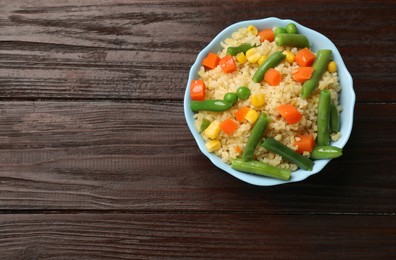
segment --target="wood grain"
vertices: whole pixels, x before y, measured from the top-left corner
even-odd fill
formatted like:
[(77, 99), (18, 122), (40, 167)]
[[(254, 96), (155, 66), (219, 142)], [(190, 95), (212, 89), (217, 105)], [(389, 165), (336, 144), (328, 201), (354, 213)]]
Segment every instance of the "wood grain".
[[(332, 161), (323, 172), (312, 177), (302, 183), (264, 188), (247, 185), (216, 168), (199, 151), (186, 125), (181, 105), (176, 102), (131, 103), (99, 102), (3, 102), (0, 106), (0, 199), (2, 209), (110, 209), (155, 210), (245, 211), (330, 213), (349, 212), (396, 212), (393, 198), (396, 194), (394, 170), (395, 166), (395, 104), (357, 104), (353, 133), (342, 158)], [(382, 135), (373, 135), (380, 127)]]
[[(394, 84), (396, 77), (392, 66), (396, 61), (394, 40), (396, 36), (396, 26), (392, 21), (396, 5), (395, 1), (365, 1), (364, 6), (358, 1), (335, 1), (317, 4), (311, 1), (302, 1), (292, 8), (283, 8), (279, 1), (244, 1), (241, 8), (241, 1), (230, 1), (226, 3), (214, 1), (144, 1), (113, 1), (109, 2), (93, 1), (82, 3), (78, 1), (35, 1), (31, 2), (5, 0), (0, 11), (0, 98), (15, 99), (57, 99), (61, 98), (84, 99), (99, 99), (128, 100), (133, 99), (182, 100), (189, 70), (199, 51), (209, 43), (222, 29), (237, 21), (263, 18), (273, 16), (293, 19), (330, 37), (339, 49), (353, 77), (359, 101), (395, 102), (396, 98)], [(320, 22), (322, 17), (326, 17), (324, 22)]]
[[(158, 259), (259, 259), (267, 258), (276, 259), (391, 259), (396, 257), (395, 243), (396, 219), (383, 216), (317, 216), (283, 215), (272, 216), (229, 214), (118, 214), (107, 215), (89, 214), (67, 215), (46, 215), (5, 215), (0, 221), (0, 240), (3, 248), (1, 256), (11, 259)], [(344, 222), (348, 218), (348, 225)]]
[[(396, 44), (395, 1), (316, 1), (306, 0), (297, 2), (268, 0), (223, 1), (201, 0), (111, 0), (62, 0), (1, 0), (0, 5), (0, 259), (287, 259), (396, 259), (395, 155), (396, 139), (396, 75), (392, 64), (396, 64)], [(302, 182), (272, 187), (259, 187), (246, 184), (215, 167), (199, 150), (185, 122), (182, 103), (189, 70), (199, 52), (222, 30), (235, 22), (272, 16), (292, 19), (329, 37), (338, 48), (353, 78), (357, 98), (353, 131), (341, 158), (334, 160), (321, 172)]]

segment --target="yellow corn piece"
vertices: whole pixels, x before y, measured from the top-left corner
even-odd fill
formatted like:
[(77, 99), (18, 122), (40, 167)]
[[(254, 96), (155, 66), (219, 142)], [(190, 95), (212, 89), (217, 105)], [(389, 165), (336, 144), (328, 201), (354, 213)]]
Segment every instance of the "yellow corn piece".
[(261, 67), (261, 64), (265, 63), (264, 62), (268, 57), (266, 55), (262, 55), (257, 62), (259, 66), (260, 65)]
[(251, 98), (251, 104), (255, 107), (259, 107), (264, 105), (265, 103), (265, 98), (264, 94), (260, 93), (261, 94), (252, 95)]
[(259, 52), (258, 52), (256, 48), (252, 48), (250, 49), (246, 52), (246, 56), (247, 60), (251, 63), (255, 63), (259, 60), (261, 56)]
[(216, 139), (218, 135), (220, 132), (220, 121), (216, 120), (214, 120), (207, 128), (204, 132), (207, 137), (211, 139)]
[(241, 52), (237, 54), (236, 57), (237, 61), (241, 64), (244, 64), (247, 60), (247, 59), (244, 53), (242, 52)]
[(208, 141), (205, 145), (208, 151), (209, 152), (213, 152), (217, 150), (221, 147), (221, 144), (219, 140), (212, 140)]
[(250, 109), (245, 116), (245, 119), (248, 121), (252, 124), (254, 124), (257, 120), (259, 116), (259, 113), (257, 111)]
[(251, 25), (250, 24), (247, 28), (247, 31), (254, 35), (258, 35), (258, 30), (255, 26)]
[(331, 73), (333, 73), (337, 71), (337, 65), (335, 61), (332, 61), (328, 63), (327, 70)]
[(291, 64), (293, 63), (295, 59), (295, 55), (289, 51), (285, 51), (282, 53), (286, 55), (286, 56), (285, 60), (289, 63)]

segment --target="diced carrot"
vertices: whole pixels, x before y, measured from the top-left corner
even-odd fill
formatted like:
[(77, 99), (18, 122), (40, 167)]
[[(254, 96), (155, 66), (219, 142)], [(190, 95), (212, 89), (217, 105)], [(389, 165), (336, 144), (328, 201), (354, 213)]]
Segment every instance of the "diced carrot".
[(311, 153), (313, 151), (315, 144), (314, 136), (311, 134), (305, 134), (303, 135), (297, 135), (296, 138), (298, 140), (295, 140), (294, 145), (298, 147), (297, 148), (296, 152), (301, 153), (305, 152), (309, 152)]
[(203, 66), (204, 66), (209, 69), (213, 69), (216, 68), (219, 63), (220, 59), (218, 55), (214, 53), (210, 52), (207, 57), (203, 60)]
[(293, 71), (293, 79), (298, 82), (303, 83), (307, 80), (310, 79), (314, 71), (314, 68), (312, 67), (298, 67), (297, 69)]
[(250, 109), (250, 108), (246, 106), (241, 108), (235, 112), (234, 113), (234, 114), (236, 118), (239, 122), (243, 122), (247, 113)]
[(232, 135), (235, 131), (238, 128), (239, 124), (233, 120), (229, 118), (225, 120), (220, 124), (220, 126), (221, 130), (228, 135)]
[(277, 69), (271, 68), (265, 73), (264, 78), (264, 80), (269, 84), (272, 86), (278, 86), (282, 79), (281, 74)]
[(191, 82), (190, 89), (190, 96), (192, 100), (196, 100), (200, 101), (204, 100), (205, 96), (206, 88), (205, 84), (203, 80), (194, 80)]
[(223, 72), (228, 73), (230, 73), (236, 70), (237, 67), (233, 57), (234, 56), (228, 55), (220, 59), (219, 63)]
[(289, 104), (285, 104), (278, 107), (277, 106), (277, 110), (286, 121), (290, 124), (294, 124), (298, 122), (299, 122), (302, 117), (302, 115), (293, 105)]
[(274, 33), (272, 29), (266, 29), (259, 32), (260, 39), (260, 42), (264, 42), (266, 40), (270, 41), (268, 42), (273, 42), (275, 37)]
[(310, 66), (312, 65), (316, 57), (308, 48), (304, 48), (297, 52), (296, 57), (295, 55), (295, 60), (298, 65), (301, 66), (305, 67)]
[(237, 145), (235, 148), (235, 151), (240, 154), (242, 152), (242, 148), (241, 147)]

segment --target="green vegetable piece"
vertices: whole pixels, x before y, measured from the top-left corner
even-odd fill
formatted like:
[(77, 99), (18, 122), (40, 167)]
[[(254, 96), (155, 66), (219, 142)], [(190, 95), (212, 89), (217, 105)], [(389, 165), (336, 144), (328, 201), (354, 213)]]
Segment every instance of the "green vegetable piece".
[(288, 23), (290, 24), (286, 25), (285, 29), (287, 32), (288, 33), (292, 34), (296, 34), (298, 33), (297, 26), (293, 23)]
[(249, 88), (245, 86), (242, 86), (238, 88), (236, 93), (239, 98), (239, 99), (244, 100), (248, 99), (250, 95), (251, 92)]
[(342, 149), (334, 146), (316, 146), (313, 150), (311, 154), (311, 158), (314, 159), (330, 159), (340, 157), (342, 154)]
[(264, 141), (262, 142), (261, 146), (264, 148), (281, 156), (286, 160), (290, 162), (295, 164), (301, 168), (305, 170), (312, 170), (313, 165), (313, 161), (296, 152), (287, 146), (276, 140), (270, 137), (266, 137)]
[(224, 96), (224, 100), (229, 102), (233, 104), (235, 104), (236, 103), (238, 99), (238, 95), (235, 93), (233, 93), (229, 92), (231, 93), (226, 93)]
[(245, 162), (246, 161), (252, 160), (254, 156), (254, 152), (267, 127), (269, 122), (270, 122), (270, 118), (264, 113), (261, 113), (252, 130), (242, 154), (242, 158)]
[(286, 29), (282, 27), (275, 27), (274, 30), (274, 35), (276, 36), (281, 33), (287, 33)]
[(234, 159), (231, 163), (231, 167), (236, 170), (243, 172), (270, 177), (283, 180), (289, 180), (291, 176), (291, 170), (287, 169), (283, 169), (276, 167), (270, 165), (266, 163), (254, 160), (246, 162), (241, 159)]
[(301, 34), (289, 33), (279, 33), (275, 38), (275, 43), (279, 46), (291, 46), (301, 48), (308, 47), (309, 49), (309, 41), (307, 37)]
[(202, 132), (207, 129), (207, 128), (210, 124), (211, 123), (208, 119), (204, 118), (202, 121), (201, 125), (200, 126), (200, 132)]
[(206, 111), (218, 112), (222, 112), (227, 110), (232, 107), (233, 104), (227, 101), (223, 100), (208, 100), (200, 101), (192, 100), (190, 103), (190, 107), (193, 112)]
[(263, 79), (265, 74), (268, 70), (268, 69), (273, 68), (279, 64), (279, 63), (285, 59), (286, 55), (282, 54), (282, 52), (278, 51), (277, 51), (273, 53), (262, 63), (253, 76), (252, 80), (256, 83), (260, 83)]
[(253, 48), (253, 46), (247, 43), (245, 43), (235, 47), (228, 47), (227, 50), (226, 55), (230, 55), (235, 56), (239, 53), (241, 52), (246, 53), (249, 49)]
[(324, 72), (325, 72), (327, 65), (330, 60), (332, 54), (332, 50), (322, 49), (317, 52), (316, 58), (312, 66), (314, 69), (314, 71), (310, 79), (304, 82), (304, 83), (301, 90), (301, 97), (305, 99), (309, 97), (310, 95), (318, 85), (318, 84), (322, 77)]
[(318, 107), (318, 111), (317, 126), (318, 130), (317, 135), (317, 144), (321, 146), (324, 145), (329, 145), (330, 139), (329, 131), (330, 125), (330, 100), (331, 96), (329, 90), (322, 90), (320, 94)]
[(333, 132), (338, 132), (340, 129), (340, 116), (337, 107), (333, 104), (331, 104), (330, 107), (330, 127)]

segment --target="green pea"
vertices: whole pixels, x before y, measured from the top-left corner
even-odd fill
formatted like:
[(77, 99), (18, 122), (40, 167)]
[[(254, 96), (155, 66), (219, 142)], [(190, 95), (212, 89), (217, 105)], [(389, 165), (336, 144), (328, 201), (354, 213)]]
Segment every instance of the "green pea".
[(274, 35), (276, 36), (281, 33), (287, 33), (286, 29), (282, 27), (275, 27), (274, 30)]
[(224, 100), (229, 102), (233, 104), (235, 104), (236, 103), (238, 99), (238, 95), (235, 93), (233, 93), (229, 92), (231, 93), (226, 93), (224, 96)]
[(296, 25), (293, 23), (289, 23), (285, 28), (287, 33), (291, 33), (294, 34), (298, 33)]
[(248, 99), (250, 95), (251, 92), (249, 88), (245, 86), (242, 86), (238, 88), (236, 93), (239, 98), (239, 99), (244, 100)]

